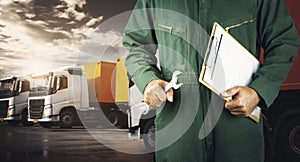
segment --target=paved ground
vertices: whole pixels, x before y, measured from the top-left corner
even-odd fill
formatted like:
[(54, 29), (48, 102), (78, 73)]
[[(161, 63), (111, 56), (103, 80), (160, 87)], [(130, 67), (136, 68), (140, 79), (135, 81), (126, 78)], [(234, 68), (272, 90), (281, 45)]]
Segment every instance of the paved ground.
[[(82, 127), (77, 127), (70, 129), (53, 128), (49, 129), (43, 128), (37, 125), (30, 127), (21, 127), (23, 126), (13, 127), (5, 123), (0, 123), (0, 162), (77, 162), (152, 162), (152, 154), (146, 153), (146, 151), (142, 141), (133, 141), (128, 139), (126, 128), (122, 130), (106, 129), (89, 129), (87, 130)], [(265, 162), (289, 162), (285, 160), (270, 159)]]
[[(4, 123), (0, 123), (0, 162), (42, 162), (46, 161), (57, 162), (103, 162), (128, 162), (126, 161), (135, 162), (148, 162), (152, 161), (152, 154), (130, 154), (124, 153), (110, 149), (115, 147), (119, 148), (118, 144), (125, 150), (132, 150), (138, 152), (146, 151), (142, 142), (143, 141), (132, 141), (128, 139), (126, 130), (89, 130), (89, 132), (85, 129), (81, 127), (70, 129), (64, 129), (56, 128), (46, 129), (38, 126), (30, 127), (13, 127)], [(107, 141), (103, 141), (105, 146), (95, 139), (104, 137), (109, 137)], [(116, 142), (112, 142), (109, 140), (115, 138), (117, 138)]]

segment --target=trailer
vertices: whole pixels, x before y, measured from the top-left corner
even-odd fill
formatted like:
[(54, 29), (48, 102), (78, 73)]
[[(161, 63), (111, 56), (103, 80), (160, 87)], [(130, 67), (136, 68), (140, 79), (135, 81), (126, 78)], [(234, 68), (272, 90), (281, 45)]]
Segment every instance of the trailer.
[[(300, 59), (299, 55), (300, 53), (300, 49), (298, 49), (298, 57), (294, 60), (294, 64), (287, 77), (286, 81), (281, 85), (280, 92), (277, 98), (273, 104), (269, 109), (263, 111), (265, 117), (266, 139), (266, 144), (268, 152), (273, 155), (278, 156), (291, 161), (300, 161)], [(287, 6), (289, 10), (290, 14), (293, 19), (297, 29), (300, 38), (300, 17), (299, 13), (300, 5), (300, 1), (289, 0), (285, 0)]]
[(69, 128), (75, 125), (79, 125), (83, 124), (91, 126), (99, 125), (105, 122), (107, 118), (114, 126), (123, 127), (127, 127), (127, 116), (122, 112), (127, 112), (128, 104), (128, 85), (127, 72), (124, 63), (124, 59), (118, 59), (116, 63), (108, 62), (96, 62), (59, 68), (46, 73), (32, 74), (31, 76), (32, 84), (29, 95), (28, 104), (28, 121), (36, 123), (48, 128), (54, 125), (58, 125), (64, 128)]
[[(118, 59), (116, 63), (112, 62), (107, 62), (101, 61), (103, 62), (90, 63), (84, 64), (84, 69), (85, 69), (88, 86), (89, 102), (90, 106), (94, 108), (99, 109), (104, 113), (106, 118), (115, 126), (122, 128), (128, 128), (127, 117), (127, 111), (129, 108), (129, 81), (127, 75), (127, 71), (124, 64), (125, 58), (120, 58), (122, 59)], [(106, 123), (103, 120), (102, 123)]]

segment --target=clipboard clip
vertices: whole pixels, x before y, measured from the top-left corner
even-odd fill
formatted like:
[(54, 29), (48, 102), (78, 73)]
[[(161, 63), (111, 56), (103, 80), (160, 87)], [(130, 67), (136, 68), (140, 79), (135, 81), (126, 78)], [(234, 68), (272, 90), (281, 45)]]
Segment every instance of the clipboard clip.
[(223, 35), (222, 33), (220, 36), (221, 37), (212, 36), (209, 43), (209, 48), (207, 54), (206, 60), (205, 60), (207, 67), (211, 69), (211, 72), (210, 79), (212, 79), (215, 68), (215, 67), (217, 60), (220, 47)]
[(223, 35), (224, 34), (221, 34), (219, 39), (218, 41), (218, 37), (215, 37), (215, 43), (216, 41), (214, 49), (215, 48), (214, 50), (215, 52), (214, 56), (215, 58), (214, 57), (214, 62), (212, 67), (211, 76), (211, 80), (212, 78), (214, 73), (215, 67), (217, 60), (218, 56), (221, 43)]

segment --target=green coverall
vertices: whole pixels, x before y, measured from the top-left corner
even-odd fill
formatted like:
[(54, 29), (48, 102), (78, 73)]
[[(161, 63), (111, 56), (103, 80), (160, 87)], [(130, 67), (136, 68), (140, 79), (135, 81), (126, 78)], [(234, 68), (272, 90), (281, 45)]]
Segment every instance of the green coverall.
[[(158, 109), (155, 121), (156, 129), (156, 161), (174, 161), (220, 162), (264, 162), (264, 145), (262, 120), (258, 124), (249, 118), (238, 117), (233, 115), (223, 108), (224, 104), (205, 87), (199, 83), (198, 79), (202, 64), (210, 31), (214, 22), (218, 22), (222, 26), (231, 34), (257, 58), (260, 58), (260, 49), (264, 48), (264, 61), (248, 86), (256, 90), (262, 101), (260, 106), (269, 107), (278, 95), (280, 85), (285, 79), (297, 53), (298, 43), (297, 33), (283, 0), (198, 0), (138, 0), (135, 8), (126, 27), (123, 42), (124, 46), (128, 48), (129, 53), (126, 59), (126, 66), (133, 81), (142, 92), (146, 86), (151, 80), (160, 78), (167, 81), (171, 80), (172, 74), (176, 69), (184, 72), (179, 81), (185, 84), (179, 89), (174, 91), (174, 103), (167, 102)], [(199, 132), (202, 127), (209, 108), (221, 110), (221, 114), (216, 125), (212, 125), (213, 129), (205, 138), (199, 138)], [(159, 53), (159, 62), (155, 57), (155, 53)], [(236, 60), (232, 58), (233, 65)]]

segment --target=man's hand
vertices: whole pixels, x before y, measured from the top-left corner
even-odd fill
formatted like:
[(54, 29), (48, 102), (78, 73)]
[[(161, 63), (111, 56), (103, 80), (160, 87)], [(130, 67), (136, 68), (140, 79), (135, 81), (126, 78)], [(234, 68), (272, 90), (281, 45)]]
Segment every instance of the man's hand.
[(233, 99), (225, 103), (225, 108), (227, 108), (231, 113), (231, 114), (244, 117), (248, 117), (253, 111), (256, 107), (260, 100), (259, 96), (258, 95), (254, 89), (244, 86), (236, 86), (222, 93), (221, 96), (227, 98), (231, 97)]
[(160, 107), (162, 103), (166, 101), (166, 99), (171, 102), (173, 102), (173, 89), (171, 89), (167, 92), (164, 91), (164, 87), (169, 83), (163, 80), (157, 79), (156, 80), (152, 80), (146, 87), (143, 94), (145, 103), (152, 107)]

